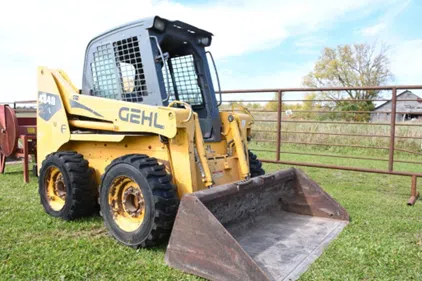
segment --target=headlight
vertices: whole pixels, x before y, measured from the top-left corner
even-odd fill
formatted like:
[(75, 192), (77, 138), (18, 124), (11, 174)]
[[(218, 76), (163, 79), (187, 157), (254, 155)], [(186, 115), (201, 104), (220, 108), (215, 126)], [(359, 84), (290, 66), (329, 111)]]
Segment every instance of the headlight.
[(196, 40), (198, 40), (198, 44), (205, 46), (209, 46), (211, 42), (211, 38), (209, 37), (201, 37)]
[(166, 25), (165, 21), (158, 17), (156, 17), (154, 21), (153, 27), (159, 31), (163, 32), (165, 30), (166, 26)]

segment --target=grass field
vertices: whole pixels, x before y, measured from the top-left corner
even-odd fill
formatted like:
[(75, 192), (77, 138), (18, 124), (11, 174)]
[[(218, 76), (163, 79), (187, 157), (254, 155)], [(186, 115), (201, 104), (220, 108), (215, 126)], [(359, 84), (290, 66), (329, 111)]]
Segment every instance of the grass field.
[[(47, 216), (40, 205), (37, 190), (36, 178), (31, 177), (31, 184), (23, 184), (19, 165), (7, 167), (7, 173), (0, 176), (0, 280), (202, 280), (198, 278), (167, 267), (163, 261), (165, 247), (148, 250), (136, 250), (122, 246), (108, 235), (99, 216), (73, 222), (67, 222)], [(408, 207), (405, 203), (409, 195), (410, 178), (309, 168), (302, 168), (349, 211), (352, 220), (339, 237), (302, 277), (301, 280), (422, 280), (422, 202), (418, 202), (415, 207)], [(288, 160), (307, 160), (304, 156), (290, 155)], [(279, 169), (277, 165), (265, 165), (267, 171)], [(272, 154), (258, 153), (263, 158), (274, 158)], [(327, 158), (327, 161), (338, 164), (339, 159)], [(353, 165), (368, 165), (354, 159)], [(420, 169), (416, 166), (407, 169)]]

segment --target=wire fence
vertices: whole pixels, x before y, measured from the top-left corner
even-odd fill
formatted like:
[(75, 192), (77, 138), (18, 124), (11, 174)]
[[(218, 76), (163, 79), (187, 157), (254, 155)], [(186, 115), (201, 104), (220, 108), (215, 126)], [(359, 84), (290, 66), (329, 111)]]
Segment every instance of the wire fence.
[[(416, 186), (418, 177), (422, 177), (422, 166), (414, 166), (422, 164), (422, 99), (409, 90), (422, 90), (422, 85), (401, 85), (399, 86), (363, 87), (305, 88), (256, 89), (223, 91), (223, 102), (222, 111), (231, 111), (230, 104), (237, 103), (248, 103), (249, 109), (255, 120), (252, 144), (254, 151), (262, 151), (266, 157), (262, 162), (300, 166), (404, 176), (411, 176), (411, 197), (407, 203), (413, 206), (419, 195)], [(383, 98), (363, 99), (344, 98), (343, 93), (352, 91), (382, 91)], [(326, 98), (326, 93), (339, 92), (338, 99)], [(274, 99), (259, 99), (255, 98), (270, 93), (274, 94)], [(307, 93), (324, 93), (315, 96), (311, 99), (305, 97)], [(286, 93), (301, 93), (288, 100)], [(245, 99), (245, 94), (249, 94), (249, 98)], [(385, 98), (390, 93), (392, 98)], [(306, 158), (309, 161), (299, 161)]]

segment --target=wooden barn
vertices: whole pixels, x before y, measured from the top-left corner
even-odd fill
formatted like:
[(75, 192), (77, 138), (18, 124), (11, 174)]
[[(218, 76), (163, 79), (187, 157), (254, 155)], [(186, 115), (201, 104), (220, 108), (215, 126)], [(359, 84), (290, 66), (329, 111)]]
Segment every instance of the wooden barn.
[[(410, 91), (407, 90), (397, 95), (396, 120), (398, 122), (402, 122), (407, 121), (416, 120), (420, 119), (422, 122), (422, 99), (418, 96)], [(376, 107), (371, 114), (370, 122), (389, 122), (391, 119), (391, 109), (392, 101), (388, 101)], [(408, 100), (415, 100), (413, 101), (406, 101)], [(399, 101), (403, 99), (405, 101)]]

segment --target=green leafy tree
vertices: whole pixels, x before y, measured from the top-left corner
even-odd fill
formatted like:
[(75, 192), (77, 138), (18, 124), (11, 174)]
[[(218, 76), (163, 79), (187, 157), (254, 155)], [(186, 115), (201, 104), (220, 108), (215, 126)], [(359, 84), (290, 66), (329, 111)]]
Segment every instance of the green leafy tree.
[[(354, 44), (352, 45), (340, 45), (335, 48), (325, 48), (319, 58), (316, 62), (312, 71), (304, 77), (303, 84), (308, 87), (351, 87), (380, 86), (388, 84), (393, 78), (390, 68), (390, 62), (387, 54), (388, 48), (384, 46), (380, 46), (376, 44)], [(381, 91), (369, 90), (346, 90), (348, 91), (330, 92), (324, 92), (320, 95), (325, 98), (333, 100), (331, 106), (339, 110), (349, 110), (368, 111), (374, 109), (373, 100), (379, 97)], [(362, 121), (369, 119), (369, 114), (355, 114), (355, 119)], [(339, 99), (362, 100), (369, 100), (371, 101), (354, 102), (343, 101), (341, 102), (333, 102)]]

